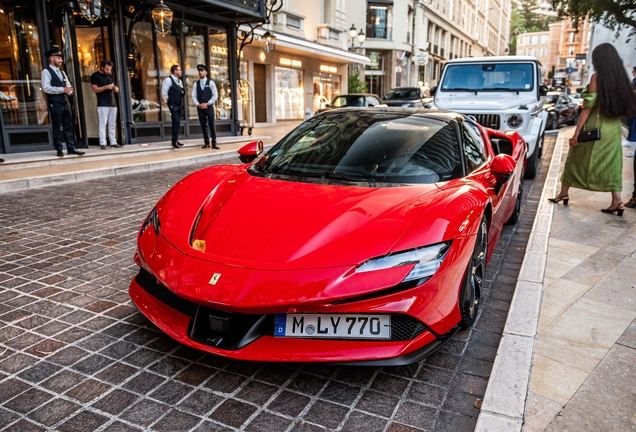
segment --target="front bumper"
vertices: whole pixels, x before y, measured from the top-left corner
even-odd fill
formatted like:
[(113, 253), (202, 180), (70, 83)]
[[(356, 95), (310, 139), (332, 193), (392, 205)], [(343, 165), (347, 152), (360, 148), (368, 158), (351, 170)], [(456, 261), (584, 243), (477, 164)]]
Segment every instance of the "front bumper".
[[(434, 352), (450, 339), (456, 328), (445, 335), (437, 335), (413, 317), (401, 314), (392, 314), (392, 338), (388, 341), (281, 338), (273, 336), (273, 314), (234, 314), (239, 332), (224, 334), (216, 333), (206, 326), (211, 309), (179, 297), (164, 286), (158, 283), (152, 274), (141, 268), (139, 275), (131, 283), (129, 293), (134, 303), (145, 316), (169, 336), (183, 344), (199, 350), (235, 359), (274, 362), (330, 362), (372, 366), (408, 364), (417, 361)], [(221, 311), (220, 316), (228, 316), (229, 312)]]

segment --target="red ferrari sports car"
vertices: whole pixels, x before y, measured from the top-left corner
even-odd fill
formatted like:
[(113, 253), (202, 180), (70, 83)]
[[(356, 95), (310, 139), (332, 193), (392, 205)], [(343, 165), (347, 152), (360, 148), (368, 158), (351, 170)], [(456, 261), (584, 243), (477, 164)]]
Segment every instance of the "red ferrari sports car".
[(135, 259), (141, 269), (128, 289), (133, 302), (157, 327), (181, 343), (200, 350), (237, 359), (282, 362), (328, 362), (367, 365), (400, 365), (416, 362), (440, 348), (455, 332), (474, 323), (478, 309), (486, 266), (504, 224), (519, 218), (526, 144), (518, 133), (487, 130), (469, 118), (450, 112), (393, 108), (363, 108), (326, 111), (304, 122), (262, 155), (262, 142), (252, 142), (238, 151), (244, 164), (217, 165), (197, 171), (178, 182), (159, 201), (139, 229)]

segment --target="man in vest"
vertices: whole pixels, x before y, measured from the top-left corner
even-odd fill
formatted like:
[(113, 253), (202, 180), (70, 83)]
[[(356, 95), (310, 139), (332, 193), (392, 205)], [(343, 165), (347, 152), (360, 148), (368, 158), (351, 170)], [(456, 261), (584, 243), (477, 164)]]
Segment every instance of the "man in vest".
[(73, 119), (69, 100), (69, 96), (72, 95), (74, 90), (69, 81), (65, 73), (59, 69), (63, 62), (62, 55), (59, 48), (55, 47), (44, 53), (49, 61), (49, 65), (44, 68), (41, 75), (42, 88), (46, 95), (50, 121), (52, 127), (53, 143), (59, 157), (64, 156), (60, 133), (60, 125), (63, 130), (68, 154), (84, 155), (85, 153), (76, 148), (73, 136)]
[(182, 73), (182, 68), (178, 65), (172, 65), (170, 69), (171, 75), (164, 80), (162, 84), (162, 96), (163, 100), (168, 106), (171, 114), (172, 124), (172, 145), (176, 150), (183, 146), (178, 140), (178, 135), (180, 127), (180, 121), (183, 110), (183, 99), (185, 92), (181, 79)]
[[(208, 68), (203, 64), (198, 64), (197, 68), (200, 80), (195, 83), (192, 90), (192, 100), (197, 108), (198, 116), (204, 138), (204, 146), (201, 148), (210, 148), (210, 143), (209, 135), (211, 136), (213, 149), (219, 149), (216, 140), (216, 134), (214, 121), (215, 119), (214, 102), (218, 99), (218, 94), (215, 83), (207, 78)], [(208, 125), (209, 127), (209, 134), (208, 136)]]

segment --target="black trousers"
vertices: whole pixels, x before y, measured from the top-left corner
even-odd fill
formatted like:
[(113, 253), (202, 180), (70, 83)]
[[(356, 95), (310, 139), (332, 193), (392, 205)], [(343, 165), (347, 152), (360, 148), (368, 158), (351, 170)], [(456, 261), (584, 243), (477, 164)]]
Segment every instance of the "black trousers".
[(72, 114), (69, 102), (49, 102), (49, 112), (52, 129), (54, 148), (58, 151), (62, 151), (63, 149), (60, 130), (60, 126), (62, 127), (67, 148), (67, 150), (73, 152), (76, 148), (73, 133), (73, 123)]
[[(212, 143), (216, 143), (215, 118), (215, 114), (213, 106), (208, 106), (208, 108), (206, 109), (197, 108), (198, 116), (204, 138), (205, 145), (210, 143), (210, 136), (212, 140)], [(208, 127), (209, 129), (209, 135), (208, 132)]]
[(181, 105), (171, 104), (169, 105), (172, 121), (172, 144), (176, 143), (178, 141), (178, 137), (180, 126), (180, 122), (183, 109)]

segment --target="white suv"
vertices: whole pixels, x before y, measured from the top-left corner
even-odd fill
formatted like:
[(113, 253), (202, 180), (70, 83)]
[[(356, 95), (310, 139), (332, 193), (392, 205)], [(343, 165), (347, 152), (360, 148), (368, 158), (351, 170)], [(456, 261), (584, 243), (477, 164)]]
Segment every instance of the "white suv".
[(514, 130), (522, 135), (528, 146), (525, 178), (534, 178), (537, 172), (538, 160), (541, 156), (547, 116), (540, 98), (547, 93), (547, 87), (542, 85), (540, 64), (536, 58), (528, 56), (506, 56), (500, 57), (466, 58), (450, 60), (446, 63), (440, 81), (440, 85), (430, 90), (434, 95), (433, 107), (474, 116), (477, 122), (483, 126), (497, 130)]

